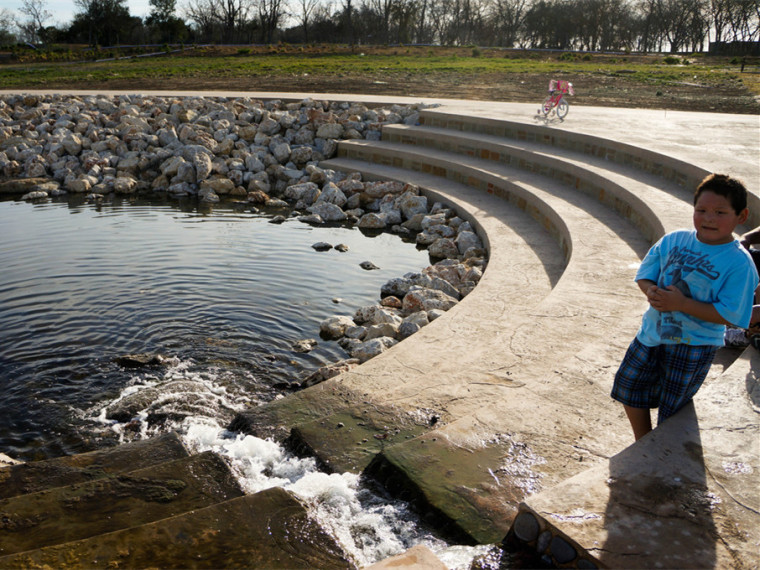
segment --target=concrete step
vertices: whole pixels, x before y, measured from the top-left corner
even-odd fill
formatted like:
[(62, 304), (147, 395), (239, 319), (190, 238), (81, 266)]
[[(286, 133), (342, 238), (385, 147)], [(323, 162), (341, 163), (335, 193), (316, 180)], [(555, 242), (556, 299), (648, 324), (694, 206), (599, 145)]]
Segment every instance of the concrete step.
[(70, 485), (105, 477), (111, 474), (145, 468), (160, 462), (175, 460), (189, 455), (176, 433), (170, 433), (152, 439), (139, 441), (86, 453), (15, 465), (0, 470), (0, 500), (24, 494), (32, 493), (55, 487)]
[[(697, 165), (689, 159), (685, 160), (651, 150), (651, 144), (630, 144), (605, 136), (600, 136), (569, 127), (560, 129), (545, 125), (492, 117), (480, 116), (432, 108), (420, 111), (420, 125), (492, 136), (503, 139), (510, 139), (544, 147), (548, 154), (562, 154), (567, 151), (588, 157), (591, 163), (598, 159), (649, 174), (659, 179), (683, 188), (687, 194), (692, 192), (703, 178), (712, 172)], [(748, 229), (760, 225), (760, 195), (755, 191), (751, 191), (748, 197), (750, 215), (747, 222)], [(637, 137), (651, 138), (657, 132), (650, 132), (654, 125), (642, 129), (639, 125), (631, 125)], [(744, 177), (750, 191), (756, 186), (756, 181), (749, 177)], [(685, 140), (671, 143), (677, 146), (688, 146)], [(705, 149), (694, 150), (695, 158)], [(593, 124), (593, 119), (585, 118), (583, 122)], [(627, 133), (617, 133), (612, 132), (625, 139)], [(591, 131), (601, 132), (605, 129), (592, 128)], [(635, 121), (635, 114), (625, 119)], [(756, 162), (752, 170), (756, 172)], [(723, 167), (713, 171), (722, 171)]]
[(649, 150), (643, 147), (620, 142), (613, 139), (575, 131), (570, 129), (558, 129), (539, 124), (493, 118), (469, 116), (435, 109), (425, 109), (420, 112), (420, 124), (429, 127), (434, 127), (537, 144), (554, 152), (560, 153), (565, 150), (585, 155), (590, 158), (600, 158), (604, 161), (634, 168), (639, 171), (651, 173), (659, 178), (672, 182), (686, 189), (694, 188), (709, 172), (688, 162)]
[(414, 145), (497, 162), (551, 178), (594, 197), (634, 223), (652, 243), (665, 233), (685, 226), (690, 220), (693, 188), (687, 189), (653, 174), (619, 163), (561, 148), (550, 147), (536, 142), (516, 141), (495, 136), (434, 127), (398, 125), (389, 125), (383, 129), (383, 141)]
[(760, 368), (760, 352), (749, 347), (721, 375), (708, 379), (692, 402), (645, 437), (603, 463), (525, 500), (509, 532), (509, 536), (537, 551), (548, 563), (577, 566), (580, 559), (590, 559), (601, 566), (612, 568), (748, 568), (757, 566), (760, 537), (760, 459), (757, 452), (760, 433), (757, 418), (757, 372)]
[(343, 552), (336, 540), (325, 532), (309, 515), (305, 506), (290, 493), (279, 488), (273, 488), (251, 495), (243, 496), (153, 522), (79, 540), (0, 557), (0, 568), (8, 569), (25, 568), (208, 568), (325, 569), (347, 569), (357, 567)]
[(3, 499), (0, 505), (4, 521), (0, 528), (0, 555), (7, 555), (94, 536), (155, 521), (237, 497), (244, 493), (222, 459), (211, 452), (156, 464), (142, 469), (114, 474), (94, 480)]

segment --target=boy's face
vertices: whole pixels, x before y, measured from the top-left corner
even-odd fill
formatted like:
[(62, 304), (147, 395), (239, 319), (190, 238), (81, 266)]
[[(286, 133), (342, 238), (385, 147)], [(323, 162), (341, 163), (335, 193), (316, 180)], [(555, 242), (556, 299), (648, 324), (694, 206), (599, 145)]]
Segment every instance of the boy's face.
[(734, 238), (732, 233), (738, 225), (746, 221), (748, 214), (747, 208), (737, 215), (728, 198), (710, 191), (704, 191), (699, 196), (694, 207), (693, 222), (700, 242), (710, 245), (719, 245), (731, 242)]

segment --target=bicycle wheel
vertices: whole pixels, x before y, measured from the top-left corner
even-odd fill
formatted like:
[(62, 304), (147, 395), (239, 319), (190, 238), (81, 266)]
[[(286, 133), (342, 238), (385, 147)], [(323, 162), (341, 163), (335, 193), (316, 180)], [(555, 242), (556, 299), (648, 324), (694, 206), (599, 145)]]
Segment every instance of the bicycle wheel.
[(541, 111), (547, 117), (552, 110), (553, 108), (553, 103), (552, 98), (551, 96), (547, 96), (543, 102), (542, 104)]
[(558, 118), (562, 120), (567, 114), (569, 110), (569, 105), (566, 100), (563, 98), (559, 101), (556, 112)]

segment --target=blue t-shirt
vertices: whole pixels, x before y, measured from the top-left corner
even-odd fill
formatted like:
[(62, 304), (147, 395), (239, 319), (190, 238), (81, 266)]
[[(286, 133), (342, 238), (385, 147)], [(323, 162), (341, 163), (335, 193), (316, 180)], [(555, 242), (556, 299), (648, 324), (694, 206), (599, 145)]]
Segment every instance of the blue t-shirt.
[[(647, 253), (636, 275), (635, 280), (646, 279), (654, 281), (660, 287), (675, 286), (689, 298), (712, 304), (725, 320), (741, 328), (747, 328), (750, 322), (754, 292), (758, 284), (758, 275), (750, 254), (737, 240), (721, 245), (707, 245), (697, 239), (695, 230), (677, 230), (662, 237)], [(640, 342), (648, 347), (663, 344), (722, 345), (726, 326), (701, 320), (681, 312), (660, 312), (650, 306), (645, 313), (637, 337)]]

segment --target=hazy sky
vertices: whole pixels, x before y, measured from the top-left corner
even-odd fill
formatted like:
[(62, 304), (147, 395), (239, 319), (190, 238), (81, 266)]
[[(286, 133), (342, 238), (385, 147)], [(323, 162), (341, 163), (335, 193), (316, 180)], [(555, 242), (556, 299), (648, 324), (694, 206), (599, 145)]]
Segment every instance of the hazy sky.
[[(73, 0), (45, 0), (46, 10), (52, 14), (52, 18), (46, 22), (48, 25), (63, 24), (71, 23), (77, 10)], [(145, 17), (150, 13), (150, 5), (148, 0), (127, 0), (126, 4), (132, 16)], [(22, 18), (19, 12), (22, 5), (22, 0), (0, 0), (0, 9), (5, 8), (14, 12)]]

